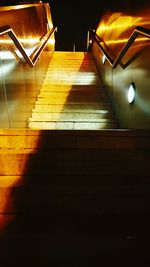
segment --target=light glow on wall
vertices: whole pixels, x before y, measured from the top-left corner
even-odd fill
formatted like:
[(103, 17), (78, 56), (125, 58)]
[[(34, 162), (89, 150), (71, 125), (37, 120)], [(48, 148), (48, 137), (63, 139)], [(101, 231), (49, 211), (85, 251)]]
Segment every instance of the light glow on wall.
[[(107, 45), (112, 44), (119, 44), (126, 43), (128, 40), (128, 38), (123, 38), (125, 39), (113, 40), (109, 40), (105, 42)], [(142, 38), (136, 38), (136, 42), (140, 42), (145, 41), (143, 42), (147, 41), (149, 44), (150, 42), (149, 38), (145, 37), (140, 37)]]
[[(99, 24), (96, 31), (97, 34), (104, 42), (112, 52), (113, 54), (117, 56), (117, 55), (121, 50), (125, 44), (129, 39), (129, 38), (136, 28), (137, 26), (141, 26), (149, 29), (150, 28), (149, 15), (149, 9), (145, 10), (141, 10), (136, 16), (131, 14), (125, 14), (120, 12), (116, 12), (112, 14), (108, 13), (109, 14), (104, 15)], [(150, 44), (150, 40), (146, 37), (141, 34), (139, 34), (132, 45), (133, 51), (130, 50), (130, 55), (128, 56), (131, 56), (136, 53), (141, 49)]]
[[(24, 38), (26, 39), (22, 38), (19, 38), (18, 41), (23, 44), (35, 44), (39, 42), (39, 38), (35, 38), (29, 37), (31, 38)], [(13, 44), (13, 41), (10, 39), (0, 39), (0, 44), (5, 44), (6, 45)]]
[(49, 39), (48, 42), (48, 44), (53, 45), (55, 44), (55, 39)]

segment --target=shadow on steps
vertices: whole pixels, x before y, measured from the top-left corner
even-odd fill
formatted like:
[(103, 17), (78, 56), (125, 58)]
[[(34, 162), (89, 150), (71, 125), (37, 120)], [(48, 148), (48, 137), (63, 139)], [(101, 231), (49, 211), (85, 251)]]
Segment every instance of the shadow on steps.
[(150, 262), (148, 246), (146, 244), (150, 237), (149, 222), (150, 224), (149, 201), (149, 187), (148, 175), (150, 155), (149, 151), (129, 149), (95, 148), (88, 148), (89, 143), (83, 149), (77, 140), (76, 133), (54, 132), (51, 135), (49, 131), (42, 131), (37, 146), (37, 150), (30, 155), (25, 167), (23, 175), (25, 178), (22, 186), (12, 187), (10, 194), (10, 201), (14, 205), (7, 206), (3, 216), (12, 216), (12, 220), (0, 235), (0, 253), (2, 266), (8, 266), (11, 264), (15, 266), (25, 266), (30, 262), (32, 266), (41, 266), (50, 264), (53, 266), (101, 266), (99, 265), (108, 266), (113, 263), (117, 266), (137, 266), (139, 262), (143, 266), (147, 266)]

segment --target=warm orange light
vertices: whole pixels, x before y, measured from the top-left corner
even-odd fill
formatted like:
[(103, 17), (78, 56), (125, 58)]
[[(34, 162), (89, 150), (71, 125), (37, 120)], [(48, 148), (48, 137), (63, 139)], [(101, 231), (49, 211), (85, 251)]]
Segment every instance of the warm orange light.
[[(85, 87), (85, 97), (86, 95), (86, 89), (92, 86), (99, 86), (99, 79), (97, 75), (91, 66), (85, 67), (86, 61), (87, 63), (86, 54), (82, 52), (70, 52), (57, 52), (53, 54), (53, 55), (44, 80), (43, 85), (39, 94), (33, 111), (32, 116), (29, 120), (29, 127), (32, 129), (58, 129), (77, 130), (88, 129), (93, 130), (97, 127), (96, 129), (102, 129), (106, 128), (107, 123), (107, 119), (105, 117), (109, 110), (102, 109), (98, 102), (98, 114), (100, 114), (101, 120), (96, 124), (89, 123), (90, 117), (89, 113), (90, 109), (88, 100), (84, 99), (81, 92), (83, 92)], [(92, 100), (97, 106), (97, 101), (92, 99), (92, 96), (90, 100), (92, 104)], [(68, 108), (66, 104), (71, 105), (68, 113)], [(82, 97), (80, 99), (80, 92)], [(72, 93), (76, 91), (76, 94)], [(80, 89), (78, 92), (78, 87)]]
[[(130, 37), (133, 33), (137, 26), (146, 27), (144, 28), (150, 29), (150, 23), (149, 16), (150, 8), (147, 8), (146, 10), (136, 13), (136, 15), (128, 14), (124, 14), (120, 12), (118, 12), (111, 14), (109, 13), (103, 16), (96, 31), (97, 35), (102, 39), (101, 45), (103, 46), (103, 41), (107, 46), (112, 54), (116, 56), (119, 55), (120, 52), (124, 46), (128, 41)], [(137, 53), (143, 48), (148, 45), (149, 45), (150, 41), (149, 37), (146, 37), (141, 34), (138, 35), (138, 36), (131, 45), (131, 49), (128, 50), (125, 56), (126, 57), (125, 61), (127, 60)]]
[[(126, 38), (125, 39), (115, 40), (109, 40), (105, 42), (107, 45), (112, 44), (120, 44), (125, 43), (129, 40)], [(145, 41), (143, 42), (148, 41), (149, 43), (149, 38), (143, 37), (139, 38), (136, 38), (136, 42), (140, 42)]]
[(10, 130), (1, 129), (0, 132), (0, 186), (1, 190), (0, 197), (0, 230), (4, 229), (15, 217), (7, 215), (8, 212), (15, 212), (14, 200), (12, 192), (12, 188), (17, 186), (21, 186), (25, 183), (24, 173), (25, 175), (26, 166), (31, 154), (36, 153), (37, 149), (37, 145), (39, 142), (40, 135), (40, 131), (37, 131), (35, 136), (31, 136), (24, 133), (24, 130)]
[(55, 43), (55, 39), (49, 39), (48, 44), (54, 45)]
[[(39, 38), (29, 38), (23, 39), (25, 38), (20, 38), (18, 39), (20, 43), (25, 44), (37, 44), (35, 43), (39, 42)], [(9, 45), (7, 44), (11, 44), (14, 42), (10, 39), (0, 39), (0, 44), (4, 44)]]

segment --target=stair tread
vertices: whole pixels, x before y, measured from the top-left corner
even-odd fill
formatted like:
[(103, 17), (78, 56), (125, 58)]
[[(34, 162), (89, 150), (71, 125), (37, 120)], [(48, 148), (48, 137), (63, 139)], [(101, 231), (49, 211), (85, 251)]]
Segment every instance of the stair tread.
[(62, 121), (52, 122), (40, 122), (30, 121), (29, 123), (29, 127), (35, 129), (59, 129), (74, 130), (85, 129), (92, 130), (109, 129), (113, 129), (117, 127), (117, 126), (118, 125), (113, 122), (78, 122), (66, 122)]
[(32, 113), (32, 118), (31, 116), (30, 121), (34, 121), (32, 120), (39, 121), (43, 121), (41, 120), (48, 121), (77, 121), (75, 122), (82, 121), (87, 121), (91, 122), (100, 121), (109, 121), (114, 119), (112, 115), (111, 117), (110, 115), (106, 117), (104, 114), (98, 114), (92, 113), (94, 114), (84, 113), (71, 113), (73, 112), (68, 113), (62, 112), (64, 113), (59, 112), (61, 113)]
[[(62, 52), (54, 52), (49, 65), (40, 91), (28, 124), (29, 128), (38, 129), (61, 129), (79, 130), (80, 129), (92, 130), (109, 128), (111, 129), (117, 127), (117, 122), (115, 119), (111, 104), (103, 87), (103, 84), (91, 55), (87, 52)], [(105, 109), (109, 110), (109, 113), (103, 111)]]
[[(87, 110), (90, 109), (90, 110), (105, 108), (103, 107), (111, 108), (111, 107), (110, 103), (106, 102), (108, 103), (101, 102), (103, 103), (87, 102), (78, 103), (76, 102), (72, 102), (68, 103), (69, 102), (65, 103), (65, 107), (67, 110), (67, 108), (70, 109), (77, 109), (75, 110), (81, 109), (85, 110), (86, 108)], [(63, 105), (62, 107), (62, 103), (58, 104), (60, 103), (52, 103), (52, 104), (50, 103), (46, 104), (44, 103), (38, 104), (36, 101), (35, 106), (36, 107), (46, 108), (55, 107), (53, 108), (58, 107), (60, 110), (60, 106), (62, 110), (64, 107)]]
[(48, 116), (52, 115), (52, 116), (56, 115), (56, 117), (59, 113), (59, 115), (63, 114), (67, 116), (70, 112), (73, 116), (74, 114), (74, 113), (80, 116), (88, 115), (87, 114), (87, 113), (91, 116), (95, 114), (97, 115), (99, 114), (100, 116), (100, 114), (105, 116), (106, 115), (111, 116), (112, 114), (109, 109), (95, 109), (95, 110), (93, 109), (89, 110), (91, 109), (86, 110), (82, 109), (71, 109), (73, 108), (69, 109), (69, 107), (67, 110), (67, 107), (63, 107), (63, 109), (59, 109), (58, 112), (56, 108), (56, 111), (52, 105), (53, 109), (54, 110), (48, 109), (45, 111), (41, 109), (41, 110), (37, 108), (34, 108), (32, 113), (33, 115), (37, 115), (38, 116), (40, 112), (42, 116), (43, 112), (46, 116), (47, 113)]
[(63, 102), (62, 99), (63, 98), (54, 98), (54, 99), (52, 98), (48, 99), (46, 98), (42, 99), (44, 98), (39, 98), (36, 102), (36, 104), (55, 104), (64, 105), (68, 104), (73, 105), (89, 105), (87, 104), (95, 106), (94, 105), (100, 106), (103, 105), (112, 105), (105, 100), (106, 101), (101, 100), (103, 101), (89, 101), (89, 98), (85, 100), (86, 99), (75, 99), (71, 100), (67, 101), (69, 100), (66, 101), (66, 97)]
[(35, 107), (33, 110), (32, 114), (34, 115), (35, 113), (37, 114), (41, 113), (50, 114), (56, 113), (57, 115), (58, 113), (61, 114), (67, 113), (67, 114), (71, 112), (71, 113), (82, 114), (87, 114), (88, 112), (89, 116), (91, 114), (103, 114), (107, 116), (107, 115), (109, 116), (113, 116), (112, 112), (110, 111), (112, 110), (106, 109), (94, 109), (94, 106), (93, 109), (87, 109), (89, 108), (85, 109), (80, 108), (82, 109), (77, 108), (79, 109), (72, 108), (72, 105), (69, 109), (69, 107), (64, 107), (62, 108), (61, 104), (59, 108), (59, 106), (51, 105), (53, 106), (48, 106), (48, 107), (44, 109), (44, 106), (38, 105), (40, 106)]

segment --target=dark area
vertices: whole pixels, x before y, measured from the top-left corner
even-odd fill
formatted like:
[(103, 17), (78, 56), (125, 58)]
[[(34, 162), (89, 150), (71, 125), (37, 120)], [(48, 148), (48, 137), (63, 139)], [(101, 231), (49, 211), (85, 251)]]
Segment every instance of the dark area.
[[(37, 151), (30, 156), (27, 162), (24, 172), (24, 185), (20, 187), (13, 187), (9, 193), (10, 199), (10, 203), (13, 203), (11, 210), (9, 206), (6, 207), (7, 214), (12, 217), (12, 221), (1, 234), (0, 243), (0, 250), (1, 266), (5, 267), (10, 266), (32, 266), (58, 266), (62, 267), (107, 266), (127, 267), (140, 266), (150, 266), (149, 247), (146, 243), (149, 242), (150, 234), (149, 226), (150, 222), (149, 201), (150, 201), (149, 180), (146, 174), (149, 168), (150, 153), (142, 150), (118, 149), (113, 150), (108, 147), (106, 149), (82, 148), (76, 145), (77, 134), (64, 132), (57, 132), (43, 131), (40, 137)], [(91, 135), (96, 139), (96, 133)], [(108, 138), (114, 138), (113, 135)], [(101, 136), (103, 139), (103, 132)]]
[[(49, 2), (51, 9), (52, 17), (54, 25), (57, 26), (58, 30), (56, 37), (56, 50), (69, 51), (73, 51), (73, 46), (76, 51), (85, 51), (87, 42), (87, 34), (89, 27), (95, 29), (97, 26), (101, 16), (108, 11), (112, 12), (119, 11), (125, 11), (138, 9), (144, 7), (149, 4), (149, 0), (144, 0), (137, 4), (137, 0), (119, 1), (115, 1), (111, 0), (105, 1), (94, 0), (90, 1), (70, 0), (62, 0), (64, 1), (56, 0), (51, 0), (47, 1), (43, 0), (42, 2)], [(40, 1), (8, 1), (0, 0), (0, 6), (9, 5), (15, 5), (21, 3), (21, 4), (26, 3), (36, 3)]]
[(95, 28), (98, 22), (99, 18), (99, 17), (96, 6), (92, 4), (88, 1), (89, 2), (81, 1), (70, 1), (66, 0), (68, 1), (51, 1), (50, 3), (52, 14), (53, 19), (53, 23), (58, 27), (58, 32), (56, 38), (56, 50), (73, 50), (73, 46), (75, 45), (75, 50), (79, 51), (86, 50), (87, 33), (89, 28), (90, 27)]
[(140, 9), (149, 5), (149, 0), (144, 0), (137, 4), (137, 1), (133, 0), (123, 1), (116, 0), (116, 1), (111, 0), (105, 1), (94, 0), (90, 1), (72, 0), (62, 0), (64, 1), (56, 0), (49, 1), (51, 9), (53, 21), (54, 25), (58, 27), (58, 32), (56, 35), (56, 50), (73, 50), (73, 46), (75, 45), (75, 51), (85, 51), (87, 42), (87, 33), (90, 27), (96, 29), (102, 15), (108, 12), (114, 12), (119, 11), (124, 12), (128, 12), (132, 10)]

